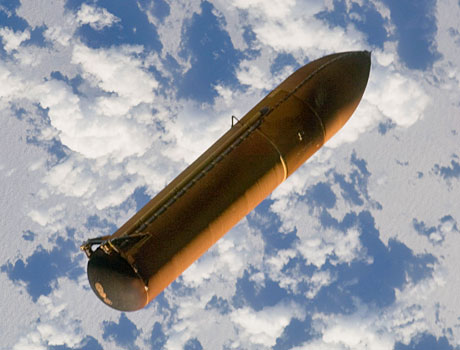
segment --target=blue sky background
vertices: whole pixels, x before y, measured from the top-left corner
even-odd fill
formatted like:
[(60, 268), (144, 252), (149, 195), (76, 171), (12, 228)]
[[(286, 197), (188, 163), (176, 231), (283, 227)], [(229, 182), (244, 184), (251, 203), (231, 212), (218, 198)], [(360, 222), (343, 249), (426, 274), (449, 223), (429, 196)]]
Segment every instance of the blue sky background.
[[(37, 4), (36, 0), (0, 1), (0, 170), (1, 235), (5, 243), (0, 251), (1, 311), (11, 316), (0, 321), (1, 347), (7, 349), (294, 349), (387, 349), (391, 350), (460, 349), (458, 249), (460, 242), (458, 192), (460, 188), (459, 133), (460, 48), (459, 1), (330, 0), (288, 1), (272, 3), (255, 0), (215, 1), (183, 1), (59, 0)], [(78, 246), (88, 238), (111, 234), (231, 126), (231, 115), (240, 117), (294, 70), (322, 55), (349, 50), (372, 50), (372, 68), (368, 88), (354, 117), (329, 143), (142, 311), (124, 314), (106, 307), (93, 294), (86, 279), (86, 258)]]

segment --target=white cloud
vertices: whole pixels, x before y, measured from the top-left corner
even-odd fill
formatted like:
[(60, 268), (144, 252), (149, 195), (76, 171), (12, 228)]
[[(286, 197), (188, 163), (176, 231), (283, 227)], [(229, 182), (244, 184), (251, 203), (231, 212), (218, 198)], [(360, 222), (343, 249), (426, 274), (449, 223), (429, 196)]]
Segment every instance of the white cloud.
[(422, 308), (423, 300), (429, 300), (433, 292), (445, 283), (438, 270), (432, 278), (427, 278), (416, 284), (410, 284), (402, 291), (396, 290), (397, 302), (389, 307), (381, 309), (369, 308), (356, 302), (357, 309), (352, 315), (326, 315), (318, 313), (313, 316), (313, 325), (316, 331), (320, 332), (321, 338), (305, 343), (292, 350), (311, 349), (324, 350), (328, 349), (353, 350), (367, 349), (392, 350), (396, 342), (407, 344), (418, 334), (426, 332), (433, 332), (439, 337), (443, 334), (435, 332), (433, 326), (427, 321), (430, 317), (427, 313), (436, 311)]
[[(300, 255), (296, 249), (286, 249), (282, 250), (277, 250), (273, 256), (265, 257), (264, 273), (273, 281), (277, 282), (281, 288), (288, 290), (295, 294), (299, 293), (299, 285), (303, 286), (308, 285), (309, 290), (307, 293), (307, 297), (312, 298), (323, 286), (328, 284), (326, 276), (322, 274), (310, 276), (306, 275), (300, 268), (291, 269), (287, 272), (284, 271), (284, 267), (294, 258)], [(319, 280), (324, 277), (325, 279)]]
[[(174, 125), (169, 122), (171, 112), (164, 99), (155, 99), (154, 89), (158, 87), (158, 83), (144, 67), (144, 62), (135, 56), (141, 52), (141, 47), (125, 47), (119, 50), (92, 50), (79, 45), (73, 51), (72, 59), (77, 61), (72, 65), (69, 61), (68, 66), (79, 66), (85, 79), (81, 85), (84, 94), (76, 94), (69, 85), (62, 81), (38, 75), (30, 77), (28, 68), (18, 65), (13, 70), (9, 61), (0, 65), (0, 107), (5, 108), (18, 103), (25, 108), (33, 135), (40, 141), (58, 139), (71, 150), (69, 157), (50, 169), (43, 181), (47, 186), (42, 188), (38, 194), (41, 198), (47, 198), (52, 194), (60, 194), (88, 199), (93, 198), (92, 203), (101, 209), (120, 204), (139, 186), (152, 183), (155, 190), (161, 189), (172, 177), (172, 173), (177, 173), (174, 163), (155, 149), (155, 145), (161, 145), (161, 130), (157, 130), (154, 122), (163, 119), (167, 126), (166, 133), (172, 132), (170, 138), (174, 141)], [(30, 210), (30, 217), (38, 223), (46, 225), (51, 223), (49, 214), (41, 210)], [(44, 109), (49, 121), (45, 118), (32, 117), (38, 113), (37, 105)], [(134, 157), (122, 166), (114, 164), (129, 157)], [(141, 161), (137, 158), (149, 151), (149, 159)], [(127, 183), (122, 180), (126, 174), (133, 180)], [(98, 67), (92, 71), (91, 61)], [(94, 86), (88, 90), (88, 81)], [(154, 116), (152, 111), (154, 107), (157, 111)], [(164, 166), (159, 167), (159, 161), (163, 162)]]
[[(299, 242), (296, 247), (300, 254), (306, 259), (307, 263), (316, 266), (319, 270), (328, 259), (331, 264), (351, 263), (354, 259), (363, 260), (367, 259), (365, 250), (362, 246), (359, 237), (359, 231), (355, 228), (351, 228), (344, 232), (331, 229), (323, 229), (317, 224), (312, 225), (315, 219), (309, 217), (304, 219), (299, 219), (298, 212), (309, 212), (304, 203), (300, 203), (290, 208), (293, 216), (297, 218), (296, 223)], [(288, 218), (283, 214), (283, 219)]]
[(385, 3), (381, 0), (373, 0), (372, 3), (384, 20), (384, 27), (388, 34), (388, 36), (393, 36), (396, 30), (396, 27), (391, 20), (391, 12), (390, 10)]
[[(126, 169), (129, 163), (115, 163), (103, 158), (102, 161), (91, 161), (77, 154), (73, 153), (63, 161), (51, 168), (44, 177), (41, 182), (47, 186), (39, 194), (44, 198), (57, 195), (79, 198), (83, 200), (85, 204), (96, 210), (101, 210), (119, 205), (132, 195), (136, 188), (145, 185), (144, 179), (136, 173), (130, 174)], [(29, 215), (33, 220), (41, 224), (45, 223), (49, 224), (51, 219), (49, 209), (44, 210), (33, 210)], [(154, 171), (150, 170), (145, 176), (152, 175), (166, 182), (165, 178), (168, 174), (158, 174)], [(124, 181), (128, 175), (131, 181)]]
[(335, 280), (331, 275), (332, 274), (328, 271), (320, 271), (314, 273), (309, 280), (310, 283), (309, 290), (306, 295), (310, 299), (314, 298), (321, 288), (328, 285)]
[(244, 85), (248, 85), (254, 89), (268, 89), (273, 86), (273, 82), (270, 76), (266, 74), (266, 70), (262, 70), (258, 65), (254, 65), (254, 61), (243, 61), (240, 65), (237, 73), (237, 77), (240, 83)]
[(1, 103), (0, 107), (5, 108), (7, 107), (9, 102), (16, 98), (21, 98), (24, 90), (25, 82), (21, 78), (16, 75), (6, 66), (0, 63), (0, 103)]
[[(51, 1), (45, 0), (21, 0), (19, 8), (16, 10), (16, 14), (26, 20), (29, 25), (32, 29), (42, 26), (46, 28), (43, 34), (46, 39), (53, 44), (54, 48), (64, 49), (72, 44), (74, 34), (77, 24), (73, 13), (65, 10), (65, 0), (55, 0)], [(59, 60), (56, 56), (57, 52), (54, 52), (55, 57), (54, 63)]]
[(67, 28), (59, 26), (50, 26), (45, 30), (44, 35), (44, 37), (49, 41), (53, 43), (56, 43), (65, 47), (70, 45), (73, 35), (73, 30), (70, 30)]
[(19, 31), (15, 31), (6, 27), (2, 27), (4, 28), (0, 28), (0, 35), (2, 39), (4, 46), (5, 51), (8, 53), (18, 49), (22, 42), (26, 41), (26, 40), (30, 39), (30, 30), (25, 30), (21, 32)]
[(166, 123), (167, 128), (169, 135), (164, 136), (168, 139), (174, 141), (174, 146), (169, 149), (167, 154), (169, 159), (178, 162), (183, 162), (183, 164), (190, 164), (202, 153), (230, 128), (230, 115), (224, 115), (216, 112), (209, 106), (201, 106), (189, 101), (181, 103), (183, 109), (178, 112), (177, 117), (174, 121), (170, 121)]
[(435, 264), (433, 275), (416, 283), (408, 283), (403, 290), (396, 289), (395, 293), (397, 301), (393, 307), (389, 310), (392, 313), (387, 317), (392, 320), (388, 324), (393, 330), (400, 342), (409, 343), (414, 336), (427, 331), (439, 337), (444, 335), (444, 329), (448, 327), (446, 323), (446, 316), (450, 312), (439, 307), (442, 300), (438, 294), (443, 294), (448, 286), (448, 271), (441, 265)]
[(446, 218), (439, 226), (438, 228), (440, 232), (443, 236), (454, 233), (454, 232), (458, 232), (457, 224), (456, 220), (451, 217), (450, 218)]
[(291, 11), (295, 4), (295, 0), (279, 1), (275, 1), (268, 3), (262, 0), (252, 0), (248, 1), (242, 0), (236, 0), (232, 3), (238, 8), (247, 10), (250, 9), (254, 12), (261, 12), (261, 17), (265, 17), (267, 16), (273, 18), (284, 18), (291, 14)]
[(109, 12), (104, 8), (95, 7), (84, 3), (81, 7), (77, 14), (77, 20), (80, 25), (89, 24), (93, 29), (98, 30), (111, 26), (115, 23), (119, 22), (120, 20), (119, 18)]
[(84, 111), (79, 107), (82, 102), (78, 96), (72, 93), (71, 89), (64, 83), (56, 80), (50, 80), (34, 88), (30, 93), (30, 97), (35, 97), (40, 103), (42, 107), (48, 109), (48, 113), (52, 126), (58, 130), (60, 139), (63, 144), (89, 158), (96, 158), (110, 155), (115, 158), (122, 159), (133, 154), (142, 155), (150, 144), (148, 133), (144, 126), (129, 118), (122, 118), (114, 119), (91, 110), (92, 105), (86, 106)]
[[(299, 18), (277, 23), (265, 23), (254, 29), (258, 39), (266, 45), (270, 46), (277, 51), (285, 51), (294, 53), (301, 52), (296, 55), (307, 55), (311, 52), (316, 56), (336, 51), (345, 51), (363, 48), (364, 44), (360, 39), (358, 35), (351, 35), (340, 28), (329, 29), (326, 24), (314, 18), (309, 18), (306, 20)], [(350, 27), (349, 31), (353, 31)]]
[(375, 329), (373, 329), (372, 321), (368, 319), (361, 319), (352, 317), (352, 319), (346, 320), (340, 320), (323, 331), (322, 339), (322, 343), (327, 346), (336, 346), (340, 349), (359, 350), (375, 349), (376, 350), (392, 350), (394, 345), (394, 341), (388, 333), (382, 333)]
[(33, 209), (29, 212), (28, 216), (34, 221), (38, 223), (38, 225), (51, 227), (52, 223), (56, 222), (56, 221), (61, 219), (65, 216), (63, 209), (64, 209), (62, 205), (58, 205), (52, 208), (40, 209)]
[(364, 37), (351, 26), (345, 30), (339, 27), (331, 28), (325, 23), (313, 16), (326, 8), (323, 2), (317, 1), (306, 4), (297, 4), (293, 1), (278, 2), (274, 4), (255, 0), (253, 1), (237, 1), (232, 4), (238, 8), (247, 10), (252, 28), (261, 44), (272, 48), (278, 52), (288, 52), (302, 60), (307, 56), (312, 57), (317, 57), (323, 54), (338, 51), (346, 51), (365, 47)]
[(73, 51), (72, 63), (80, 65), (82, 69), (83, 76), (91, 81), (102, 90), (109, 93), (114, 93), (116, 96), (104, 97), (99, 98), (98, 105), (98, 111), (106, 115), (122, 115), (127, 113), (130, 108), (142, 103), (152, 103), (155, 97), (154, 90), (158, 87), (158, 83), (154, 77), (144, 69), (142, 61), (133, 56), (142, 52), (142, 47), (125, 47), (121, 49), (110, 49), (106, 50), (100, 49), (91, 49), (81, 45), (76, 45)]
[(261, 345), (268, 347), (274, 346), (276, 343), (276, 339), (281, 336), (285, 327), (291, 322), (292, 318), (303, 319), (305, 316), (304, 312), (300, 306), (295, 304), (279, 304), (272, 307), (266, 307), (259, 311), (255, 311), (247, 307), (246, 307), (233, 311), (230, 316), (233, 322), (238, 325), (243, 336), (247, 338), (250, 343)]
[(43, 181), (45, 183), (53, 188), (57, 189), (59, 193), (66, 194), (64, 195), (79, 197), (91, 195), (96, 189), (96, 184), (93, 173), (79, 161), (78, 163), (78, 158), (74, 157), (70, 157), (69, 159), (51, 168)]
[(161, 21), (156, 21), (156, 15), (152, 9), (148, 10), (148, 17), (150, 21), (156, 25), (158, 34), (163, 46), (161, 54), (162, 57), (169, 55), (175, 59), (179, 64), (183, 73), (185, 73), (191, 66), (191, 64), (186, 57), (185, 60), (180, 53), (184, 45), (187, 45), (183, 41), (183, 34), (193, 15), (200, 13), (201, 0), (190, 0), (188, 1), (175, 1), (168, 3), (170, 12), (169, 16), (168, 16)]
[[(243, 276), (244, 271), (249, 269), (252, 266), (261, 266), (263, 257), (264, 244), (260, 232), (249, 228), (246, 220), (244, 220), (222, 238), (205, 254), (182, 274), (183, 281), (185, 285), (202, 290), (214, 290), (217, 296), (227, 298), (231, 298), (235, 290), (237, 279)], [(239, 244), (243, 239), (246, 244)]]
[(291, 259), (295, 257), (297, 252), (293, 249), (285, 249), (283, 250), (279, 250), (276, 255), (274, 255), (268, 258), (266, 262), (273, 270), (278, 271), (282, 270), (282, 269), (289, 261)]
[(40, 308), (42, 313), (40, 321), (36, 325), (34, 329), (22, 336), (13, 347), (13, 350), (36, 350), (47, 349), (51, 346), (57, 346), (76, 347), (82, 340), (82, 335), (77, 333), (79, 332), (74, 320), (66, 320), (66, 304), (61, 304), (55, 305), (57, 301), (45, 296), (41, 296), (37, 303)]
[(354, 114), (341, 130), (327, 143), (327, 147), (336, 148), (344, 143), (348, 143), (356, 141), (358, 137), (376, 127), (378, 123), (388, 118), (399, 127), (407, 128), (411, 126), (423, 117), (425, 111), (431, 102), (431, 99), (421, 84), (416, 81), (421, 77), (412, 76), (409, 74), (404, 75), (395, 70), (394, 65), (384, 66), (374, 63), (371, 70), (369, 82), (361, 102)]
[(415, 123), (421, 117), (430, 100), (423, 88), (415, 79), (411, 79), (409, 75), (404, 76), (398, 72), (390, 72), (375, 66), (372, 72), (372, 77), (366, 97), (369, 102), (377, 106), (380, 111), (387, 117), (391, 119), (398, 125), (404, 127), (408, 127)]
[(47, 0), (21, 0), (19, 8), (16, 10), (16, 14), (26, 20), (27, 22), (33, 29), (37, 27), (45, 25), (49, 27), (50, 26), (62, 25), (66, 22), (65, 7), (65, 0), (55, 0), (51, 1)]
[(179, 297), (176, 295), (169, 301), (177, 306), (177, 312), (172, 316), (177, 318), (170, 327), (164, 327), (165, 333), (168, 339), (164, 349), (173, 350), (182, 350), (187, 341), (194, 338), (198, 340), (204, 349), (220, 349), (225, 348), (226, 344), (233, 340), (236, 336), (233, 324), (228, 316), (220, 314), (218, 310), (206, 310), (206, 305), (212, 295), (212, 291), (210, 290), (203, 293)]
[(248, 253), (236, 248), (234, 240), (223, 238), (217, 242), (215, 248), (217, 256), (209, 256), (207, 255), (194, 264), (189, 267), (182, 275), (184, 283), (189, 286), (196, 287), (204, 282), (204, 280), (217, 276), (224, 272), (234, 275), (241, 274), (247, 266), (243, 264), (244, 256), (241, 256), (241, 253)]
[[(73, 62), (82, 66), (84, 76), (101, 89), (112, 94), (107, 97), (99, 97), (95, 99), (91, 96), (83, 98), (75, 94), (67, 84), (61, 81), (53, 80), (44, 81), (24, 79), (21, 75), (21, 71), (13, 73), (8, 67), (0, 66), (0, 79), (2, 83), (0, 90), (1, 102), (6, 103), (23, 98), (40, 105), (47, 110), (52, 126), (58, 131), (61, 142), (71, 149), (89, 158), (96, 158), (106, 156), (110, 156), (116, 159), (122, 159), (134, 154), (141, 155), (151, 146), (151, 132), (145, 122), (153, 123), (153, 116), (150, 121), (145, 118), (145, 110), (141, 108), (134, 109), (142, 104), (151, 104), (154, 100), (154, 94), (153, 89), (158, 86), (156, 80), (143, 69), (141, 61), (130, 56), (138, 49), (126, 49), (119, 52), (87, 49), (81, 45), (74, 49)], [(138, 123), (136, 117), (139, 113), (140, 118)]]
[(399, 340), (398, 331), (398, 327), (394, 323), (396, 320), (391, 310), (382, 310), (368, 309), (366, 306), (358, 304), (356, 312), (350, 315), (326, 315), (318, 313), (313, 316), (313, 327), (321, 336), (314, 339), (292, 349), (293, 350), (308, 350), (312, 349), (325, 350), (366, 350), (370, 349), (381, 350), (393, 350), (395, 342)]

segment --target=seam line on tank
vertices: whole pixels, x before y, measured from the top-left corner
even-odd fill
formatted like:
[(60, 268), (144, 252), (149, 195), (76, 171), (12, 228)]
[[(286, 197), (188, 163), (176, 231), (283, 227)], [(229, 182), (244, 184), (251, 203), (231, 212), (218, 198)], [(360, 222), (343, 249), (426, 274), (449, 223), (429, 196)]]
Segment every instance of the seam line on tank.
[(310, 105), (307, 101), (303, 101), (304, 103), (310, 110), (314, 115), (318, 121), (321, 127), (322, 132), (323, 136), (323, 140), (322, 144), (324, 144), (326, 137), (326, 131), (322, 120), (319, 116), (314, 108), (310, 106)]
[(273, 146), (273, 147), (277, 152), (279, 155), (280, 160), (284, 171), (284, 174), (282, 182), (284, 182), (287, 178), (288, 174), (288, 170), (286, 162), (281, 152), (274, 142), (261, 130), (259, 129), (256, 130)]

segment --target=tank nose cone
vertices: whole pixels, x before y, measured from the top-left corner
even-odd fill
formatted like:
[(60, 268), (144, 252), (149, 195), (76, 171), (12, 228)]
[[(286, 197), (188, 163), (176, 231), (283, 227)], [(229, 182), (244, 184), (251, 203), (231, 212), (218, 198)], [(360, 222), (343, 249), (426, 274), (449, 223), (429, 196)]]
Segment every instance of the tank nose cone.
[(309, 63), (290, 76), (282, 85), (284, 90), (289, 91), (295, 90), (294, 95), (306, 103), (317, 115), (322, 121), (325, 133), (325, 137), (324, 142), (331, 138), (347, 121), (358, 105), (364, 92), (369, 76), (371, 62), (370, 57), (370, 52), (366, 51), (354, 51), (329, 55)]
[(331, 138), (348, 120), (358, 105), (361, 99), (368, 81), (371, 63), (370, 58), (370, 52), (366, 51), (359, 51), (342, 53), (325, 57), (325, 61), (319, 66), (317, 72), (313, 73), (311, 85), (315, 87), (303, 98), (322, 120), (325, 131), (325, 142)]
[(120, 311), (134, 311), (142, 308), (146, 305), (148, 300), (146, 287), (142, 280), (133, 269), (131, 265), (116, 252), (112, 252), (111, 254), (107, 254), (99, 248), (90, 256), (87, 269), (88, 277), (91, 287), (97, 296), (106, 304)]
[(329, 62), (317, 76), (318, 81), (316, 90), (308, 97), (308, 102), (322, 120), (325, 131), (325, 142), (333, 136), (348, 120), (358, 105), (361, 99), (368, 81), (370, 69), (370, 53), (365, 51), (340, 54)]

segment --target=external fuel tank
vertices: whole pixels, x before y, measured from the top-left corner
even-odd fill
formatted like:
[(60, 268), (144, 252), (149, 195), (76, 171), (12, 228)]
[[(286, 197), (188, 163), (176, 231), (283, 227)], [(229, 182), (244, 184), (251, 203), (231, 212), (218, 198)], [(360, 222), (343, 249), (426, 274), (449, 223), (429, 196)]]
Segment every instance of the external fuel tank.
[[(144, 307), (227, 232), (254, 208), (311, 156), (344, 125), (356, 108), (367, 84), (370, 68), (370, 53), (366, 51), (355, 51), (329, 55), (311, 62), (297, 70), (252, 109), (215, 143), (112, 235), (88, 240), (81, 247), (89, 258), (87, 271), (90, 284), (95, 293), (106, 304), (121, 311), (134, 311)], [(93, 245), (99, 245), (94, 251)]]

